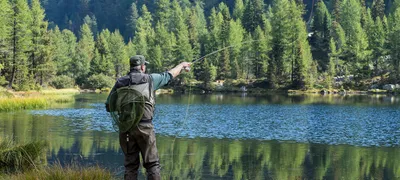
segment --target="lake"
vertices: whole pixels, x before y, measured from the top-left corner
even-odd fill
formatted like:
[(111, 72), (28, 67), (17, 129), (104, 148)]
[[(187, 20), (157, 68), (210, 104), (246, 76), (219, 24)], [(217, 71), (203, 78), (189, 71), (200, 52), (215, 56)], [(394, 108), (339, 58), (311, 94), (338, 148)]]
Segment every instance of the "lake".
[[(400, 179), (400, 98), (388, 96), (324, 96), (320, 95), (304, 96), (291, 96), (280, 94), (259, 95), (243, 94), (222, 94), (202, 95), (185, 94), (181, 95), (158, 95), (154, 122), (157, 135), (157, 142), (162, 168), (163, 179), (367, 179)], [(110, 116), (105, 112), (104, 105), (107, 94), (80, 94), (75, 96), (75, 103), (55, 105), (50, 109), (21, 111), (8, 113), (0, 113), (0, 137), (12, 137), (19, 143), (46, 139), (49, 144), (47, 155), (47, 163), (59, 162), (63, 164), (99, 165), (112, 171), (118, 177), (123, 177), (123, 155), (118, 142), (118, 135), (113, 128)], [(139, 176), (144, 179), (144, 169)]]

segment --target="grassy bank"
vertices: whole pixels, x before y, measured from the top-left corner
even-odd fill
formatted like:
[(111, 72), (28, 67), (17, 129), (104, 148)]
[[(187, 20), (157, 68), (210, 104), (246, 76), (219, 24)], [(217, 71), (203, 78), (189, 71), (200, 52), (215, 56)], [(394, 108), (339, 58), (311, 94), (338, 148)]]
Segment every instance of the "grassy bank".
[(76, 166), (63, 167), (58, 164), (51, 166), (47, 167), (20, 173), (3, 175), (2, 177), (0, 174), (0, 179), (19, 180), (33, 179), (32, 180), (40, 179), (69, 180), (110, 180), (115, 179), (112, 174), (112, 173), (102, 168), (98, 167), (92, 167), (84, 168)]
[(32, 109), (39, 109), (48, 107), (55, 103), (68, 103), (74, 101), (73, 95), (79, 93), (79, 90), (74, 89), (52, 90), (35, 91), (21, 92), (17, 92), (9, 91), (2, 89), (4, 90), (0, 90), (0, 112), (5, 112), (21, 110)]
[(0, 138), (0, 179), (19, 180), (34, 179), (38, 179), (77, 180), (95, 180), (99, 179), (106, 180), (113, 179), (112, 173), (99, 167), (91, 167), (83, 168), (76, 165), (72, 166), (62, 167), (59, 163), (51, 166), (45, 166), (46, 159), (45, 154), (47, 143), (43, 141), (27, 143), (28, 144), (15, 144), (10, 138), (2, 139)]

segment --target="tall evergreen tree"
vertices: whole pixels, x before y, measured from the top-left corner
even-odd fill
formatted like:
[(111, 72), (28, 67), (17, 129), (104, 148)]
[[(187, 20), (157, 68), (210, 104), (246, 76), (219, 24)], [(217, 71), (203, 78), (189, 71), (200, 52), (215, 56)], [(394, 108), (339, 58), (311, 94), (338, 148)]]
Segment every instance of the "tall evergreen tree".
[(109, 41), (110, 54), (111, 62), (113, 63), (115, 71), (115, 76), (116, 78), (121, 77), (123, 72), (127, 71), (129, 66), (127, 61), (128, 57), (124, 47), (125, 47), (125, 44), (122, 36), (117, 29), (116, 31), (111, 34)]
[(312, 77), (315, 76), (309, 70), (313, 62), (311, 52), (310, 46), (307, 41), (308, 33), (307, 35), (306, 25), (302, 17), (303, 12), (299, 5), (298, 5), (293, 0), (290, 4), (290, 13), (292, 21), (294, 25), (291, 30), (292, 34), (291, 38), (292, 38), (291, 49), (292, 49), (291, 56), (292, 60), (291, 65), (291, 72), (292, 86), (299, 88), (308, 88), (312, 87), (313, 83)]
[(156, 3), (156, 10), (155, 21), (158, 21), (163, 24), (163, 25), (168, 27), (169, 25), (169, 20), (171, 16), (170, 0), (157, 0)]
[(3, 74), (4, 67), (9, 69), (9, 64), (6, 65), (8, 66), (5, 66), (7, 62), (5, 61), (9, 60), (11, 53), (12, 53), (11, 48), (12, 27), (13, 19), (12, 17), (13, 13), (12, 8), (8, 0), (0, 0), (0, 10), (1, 8), (0, 15), (0, 68), (0, 75), (1, 80), (4, 80), (4, 72)]
[(231, 51), (230, 55), (231, 61), (231, 74), (232, 78), (243, 78), (242, 70), (240, 65), (243, 60), (240, 55), (242, 46), (242, 42), (244, 38), (244, 35), (245, 31), (239, 18), (236, 22), (234, 19), (231, 19), (229, 29), (229, 35), (228, 44), (234, 46), (230, 49)]
[(89, 26), (92, 32), (92, 34), (96, 36), (98, 32), (98, 28), (97, 21), (96, 17), (93, 14), (92, 16), (86, 15), (83, 20), (83, 22)]
[(95, 49), (96, 47), (95, 53), (95, 57), (91, 62), (91, 71), (90, 69), (91, 75), (96, 74), (103, 74), (109, 76), (115, 76), (115, 69), (112, 61), (111, 61), (113, 57), (112, 56), (110, 48), (111, 44), (111, 34), (109, 30), (105, 29), (99, 34), (95, 44)]
[(12, 37), (12, 51), (10, 69), (11, 70), (9, 80), (9, 87), (13, 86), (14, 82), (16, 83), (19, 89), (31, 89), (29, 88), (31, 78), (28, 78), (28, 62), (27, 60), (28, 56), (27, 52), (31, 51), (31, 37), (32, 33), (30, 29), (31, 22), (32, 20), (29, 7), (25, 0), (13, 0), (12, 3), (14, 12), (13, 16)]
[(390, 53), (391, 64), (393, 68), (393, 71), (391, 75), (395, 81), (399, 82), (400, 74), (400, 8), (397, 8), (389, 17), (389, 24), (388, 45), (388, 49)]
[(287, 76), (291, 66), (290, 65), (291, 53), (292, 51), (291, 44), (293, 44), (293, 40), (291, 37), (293, 32), (291, 32), (292, 27), (292, 20), (290, 16), (290, 4), (288, 0), (274, 0), (271, 14), (273, 14), (271, 21), (273, 40), (272, 44), (273, 44), (271, 57), (272, 57), (269, 70), (268, 71), (268, 75), (271, 87), (277, 87), (278, 83), (288, 78), (284, 77)]
[[(159, 22), (156, 24), (155, 31), (155, 46), (160, 45), (162, 54), (163, 54), (162, 65), (166, 68), (170, 67), (174, 65), (173, 59), (175, 58), (173, 53), (176, 46), (176, 39), (174, 34), (173, 33), (169, 33), (166, 26)], [(166, 70), (164, 69), (159, 69), (162, 70)]]
[(384, 0), (375, 0), (373, 1), (372, 10), (372, 17), (373, 17), (375, 21), (377, 17), (380, 17), (382, 20), (385, 15), (385, 5)]
[(323, 71), (327, 70), (328, 65), (329, 63), (329, 59), (328, 55), (329, 51), (329, 47), (331, 36), (331, 17), (327, 8), (326, 7), (325, 3), (322, 1), (318, 1), (313, 21), (312, 28), (313, 33), (310, 42), (313, 47), (313, 57), (318, 60), (322, 70)]
[(260, 26), (258, 26), (255, 31), (253, 39), (256, 40), (253, 44), (254, 48), (254, 54), (255, 52), (254, 59), (253, 67), (255, 69), (253, 70), (256, 77), (257, 78), (266, 77), (266, 75), (268, 67), (269, 59), (270, 45), (266, 37), (265, 36), (264, 32)]
[[(48, 66), (50, 62), (47, 61), (51, 58), (45, 56), (50, 54), (48, 52), (49, 44), (49, 37), (47, 31), (48, 22), (43, 19), (45, 18), (44, 9), (41, 8), (39, 0), (32, 0), (31, 9), (31, 13), (32, 21), (30, 27), (32, 34), (32, 50), (29, 58), (31, 66), (30, 67), (31, 74), (35, 77), (43, 77), (44, 71), (49, 70)], [(43, 83), (43, 78), (40, 78), (41, 86)]]
[(346, 35), (346, 41), (347, 43), (344, 52), (345, 57), (347, 65), (352, 73), (356, 73), (357, 70), (359, 70), (367, 64), (367, 58), (369, 54), (367, 50), (368, 46), (368, 42), (366, 34), (361, 25), (361, 18), (362, 8), (358, 0), (347, 0), (342, 3), (342, 11), (340, 17), (341, 21), (340, 22)]
[(136, 29), (137, 23), (139, 16), (138, 10), (136, 4), (134, 3), (132, 3), (129, 10), (129, 14), (126, 21), (127, 21), (126, 23), (125, 32), (125, 36), (123, 37), (131, 38), (135, 36)]
[(92, 32), (91, 32), (90, 28), (87, 24), (83, 24), (81, 27), (80, 34), (80, 38), (77, 46), (75, 59), (72, 65), (73, 65), (73, 76), (75, 79), (78, 85), (82, 85), (87, 77), (90, 71), (90, 63), (93, 58), (94, 58), (95, 52), (95, 44)]
[(242, 22), (244, 27), (247, 31), (248, 32), (254, 32), (258, 25), (263, 26), (263, 21), (262, 17), (264, 13), (264, 5), (263, 0), (250, 0), (249, 2), (248, 0), (243, 13), (243, 15)]
[(235, 6), (233, 12), (233, 17), (236, 19), (242, 19), (244, 11), (244, 7), (245, 9), (244, 5), (243, 0), (235, 0)]

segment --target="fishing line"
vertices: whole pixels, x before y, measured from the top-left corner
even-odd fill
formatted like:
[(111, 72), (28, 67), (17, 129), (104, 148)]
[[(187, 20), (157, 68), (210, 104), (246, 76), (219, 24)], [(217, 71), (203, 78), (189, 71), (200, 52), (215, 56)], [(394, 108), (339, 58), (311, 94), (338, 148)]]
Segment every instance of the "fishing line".
[[(207, 57), (212, 55), (229, 48), (235, 47), (239, 45), (260, 41), (261, 40), (249, 40), (251, 41), (247, 41), (240, 43), (228, 46), (218, 50), (214, 51), (199, 58), (192, 61), (192, 65)], [(192, 95), (191, 91), (192, 87), (191, 82), (189, 82), (189, 88), (188, 99), (188, 103), (186, 109), (185, 115), (183, 121), (183, 126), (186, 125), (188, 119), (190, 104), (191, 95)], [(174, 166), (174, 150), (175, 142), (177, 138), (177, 136), (176, 134), (172, 142), (172, 150), (171, 154), (172, 161), (171, 159), (172, 165), (172, 166), (170, 170), (169, 177), (171, 180), (171, 174), (173, 170)], [(185, 67), (186, 70), (190, 70), (190, 68), (186, 69)]]
[(261, 41), (259, 40), (249, 40), (251, 41), (247, 41), (240, 43), (228, 46), (223, 48), (210, 53), (199, 58), (192, 61), (192, 65), (193, 64), (209, 56), (217, 53), (226, 49), (234, 47), (240, 45), (249, 43), (254, 42)]

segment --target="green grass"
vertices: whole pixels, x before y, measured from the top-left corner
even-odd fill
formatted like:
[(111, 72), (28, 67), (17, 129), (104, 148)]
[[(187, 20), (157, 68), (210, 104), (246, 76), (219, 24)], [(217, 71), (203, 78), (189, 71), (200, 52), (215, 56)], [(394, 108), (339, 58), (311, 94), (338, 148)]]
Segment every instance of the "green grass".
[(105, 169), (98, 167), (85, 167), (85, 168), (77, 166), (62, 167), (61, 165), (57, 164), (52, 166), (42, 168), (30, 171), (14, 174), (3, 175), (2, 177), (0, 174), (0, 179), (19, 180), (35, 180), (39, 179), (50, 180), (105, 180), (110, 180), (115, 179), (111, 173)]
[(45, 141), (33, 142), (27, 144), (21, 145), (14, 144), (12, 140), (7, 138), (8, 139), (0, 140), (0, 179), (15, 180), (28, 180), (47, 179), (51, 180), (55, 179), (60, 180), (99, 180), (97, 179), (106, 180), (114, 179), (112, 173), (99, 167), (80, 167), (76, 165), (66, 167), (62, 167), (59, 163), (51, 166), (44, 166), (44, 164), (40, 157), (43, 157), (47, 144)]
[(0, 98), (0, 112), (6, 112), (22, 110), (31, 109), (40, 109), (48, 107), (53, 103), (67, 103), (72, 102), (74, 101), (74, 97), (69, 95), (49, 95), (47, 96), (25, 97), (18, 97), (4, 98)]
[(11, 139), (6, 139), (1, 141), (0, 146), (0, 172), (17, 172), (37, 168), (40, 160), (40, 156), (44, 153), (45, 148), (47, 147), (47, 143), (43, 141), (33, 142), (22, 145), (16, 145)]

